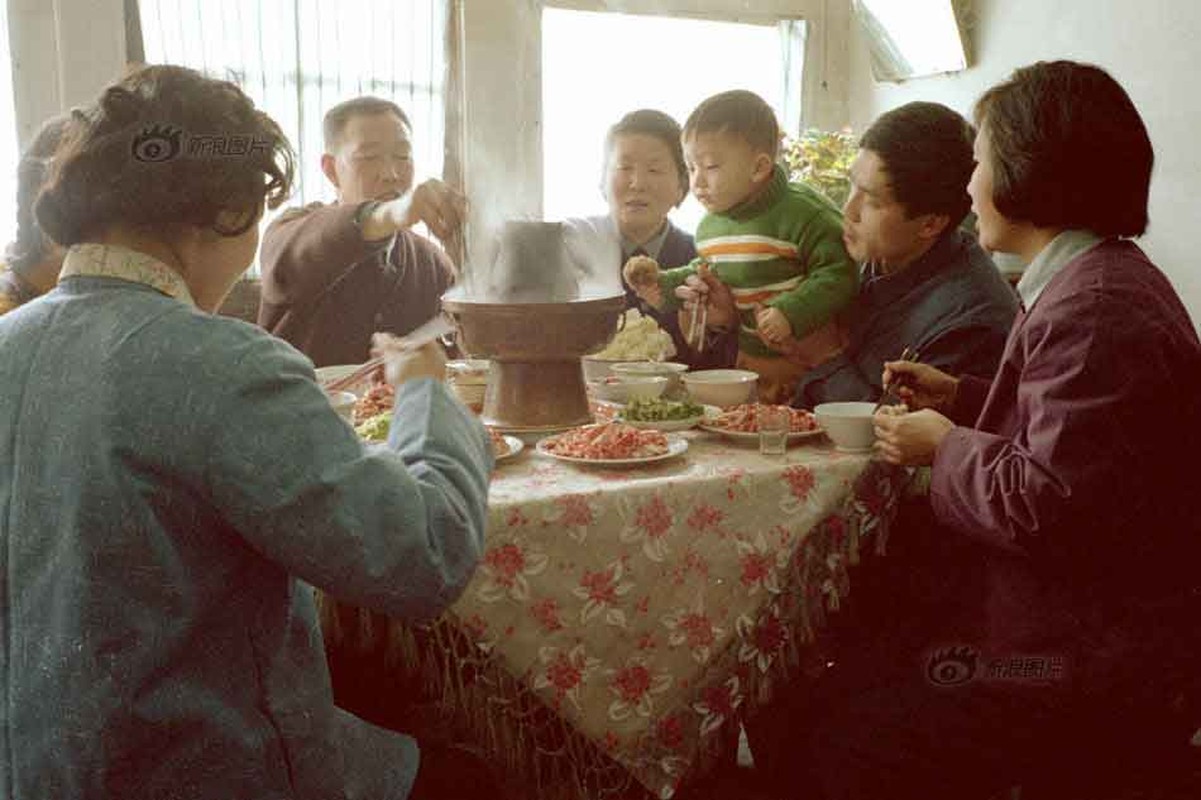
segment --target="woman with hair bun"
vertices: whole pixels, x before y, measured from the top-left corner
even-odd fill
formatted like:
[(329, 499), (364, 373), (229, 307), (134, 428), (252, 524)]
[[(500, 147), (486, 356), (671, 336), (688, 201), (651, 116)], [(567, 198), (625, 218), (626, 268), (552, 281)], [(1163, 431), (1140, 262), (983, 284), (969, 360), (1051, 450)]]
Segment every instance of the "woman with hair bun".
[(443, 386), (444, 358), (435, 344), (412, 350), (387, 342), (388, 374), (397, 387), (391, 438), (386, 449), (369, 451), (332, 409), (307, 357), (256, 327), (212, 313), (254, 256), (263, 208), (279, 205), (292, 187), (294, 155), (283, 133), (236, 86), (181, 67), (153, 66), (131, 73), (76, 115), (36, 207), (40, 225), (68, 250), (57, 288), (0, 319), (0, 538), (3, 544), (4, 710), (0, 767), (8, 797), (142, 800), (428, 798), (426, 767), (412, 738), (365, 724), (334, 707), (311, 586), (353, 604), (412, 620), (434, 616), (458, 597), (481, 554), (491, 447), (482, 425)]

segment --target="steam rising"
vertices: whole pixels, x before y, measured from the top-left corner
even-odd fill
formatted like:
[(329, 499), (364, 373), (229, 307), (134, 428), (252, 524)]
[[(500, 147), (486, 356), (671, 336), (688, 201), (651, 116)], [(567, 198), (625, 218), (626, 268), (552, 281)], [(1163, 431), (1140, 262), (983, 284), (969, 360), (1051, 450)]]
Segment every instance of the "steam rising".
[(621, 249), (615, 226), (608, 217), (553, 222), (510, 220), (504, 222), (497, 233), (480, 238), (465, 271), (461, 289), (453, 294), (468, 300), (492, 303), (556, 303), (621, 295), (623, 291), (620, 280)]

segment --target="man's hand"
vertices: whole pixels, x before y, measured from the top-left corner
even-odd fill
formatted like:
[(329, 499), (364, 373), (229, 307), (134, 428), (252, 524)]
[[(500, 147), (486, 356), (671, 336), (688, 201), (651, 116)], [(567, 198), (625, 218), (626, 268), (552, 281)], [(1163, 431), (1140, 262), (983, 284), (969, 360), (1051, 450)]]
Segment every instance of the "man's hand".
[(755, 310), (755, 318), (759, 336), (767, 345), (781, 345), (792, 336), (791, 325), (783, 312), (773, 307), (758, 306)]
[(679, 317), (681, 331), (687, 333), (691, 320), (691, 311), (697, 303), (707, 304), (706, 319), (706, 327), (711, 330), (726, 331), (734, 329), (738, 324), (738, 315), (732, 291), (711, 270), (707, 263), (701, 262), (698, 266), (696, 274), (687, 277), (684, 284), (675, 288), (675, 295), (682, 302), (683, 308)]
[(403, 337), (397, 337), (388, 333), (374, 333), (372, 339), (371, 355), (385, 358), (385, 378), (387, 382), (397, 387), (409, 380), (428, 377), (441, 381), (445, 379), (446, 357), (440, 345), (435, 342), (428, 342), (416, 348), (410, 346)]
[(928, 409), (910, 413), (902, 408), (881, 408), (874, 418), (876, 439), (875, 450), (888, 462), (908, 466), (922, 466), (931, 464), (938, 446), (954, 426), (949, 419), (935, 411)]
[(432, 234), (441, 240), (446, 240), (460, 230), (467, 213), (467, 201), (463, 195), (438, 179), (430, 179), (417, 186), (405, 195), (379, 204), (361, 223), (364, 239), (375, 240), (390, 237), (398, 231), (423, 221)]

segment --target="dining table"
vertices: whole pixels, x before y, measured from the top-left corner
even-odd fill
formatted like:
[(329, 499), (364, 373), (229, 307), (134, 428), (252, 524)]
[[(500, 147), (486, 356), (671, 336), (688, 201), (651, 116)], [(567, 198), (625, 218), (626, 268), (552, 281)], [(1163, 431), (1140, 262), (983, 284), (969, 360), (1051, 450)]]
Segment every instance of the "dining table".
[[(883, 553), (898, 498), (906, 488), (910, 473), (861, 453), (840, 453), (821, 433), (797, 438), (782, 455), (761, 455), (755, 441), (695, 429), (670, 435), (687, 449), (672, 457), (607, 467), (564, 461), (530, 446), (498, 462), (490, 484), (484, 556), (459, 599), (435, 621), (417, 625), (318, 595), (326, 647), (375, 655), (380, 674), (415, 675), (459, 734), (481, 747), (530, 796), (549, 798), (671, 797), (736, 747), (742, 716), (769, 704), (774, 688), (799, 676), (810, 644), (851, 588), (851, 568), (867, 547)], [(383, 694), (402, 684), (400, 680), (365, 688)]]

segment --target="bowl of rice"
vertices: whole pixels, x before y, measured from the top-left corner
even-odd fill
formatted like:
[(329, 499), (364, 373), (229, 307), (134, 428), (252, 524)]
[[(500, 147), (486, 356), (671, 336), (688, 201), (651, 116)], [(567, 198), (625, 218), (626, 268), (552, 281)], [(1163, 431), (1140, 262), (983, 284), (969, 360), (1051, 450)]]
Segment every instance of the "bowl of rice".
[(625, 310), (618, 331), (607, 345), (596, 353), (581, 357), (585, 381), (594, 381), (609, 376), (614, 365), (626, 362), (662, 362), (676, 354), (675, 346), (669, 334), (661, 328), (653, 317), (643, 315), (637, 308)]

